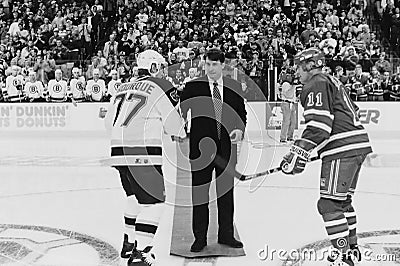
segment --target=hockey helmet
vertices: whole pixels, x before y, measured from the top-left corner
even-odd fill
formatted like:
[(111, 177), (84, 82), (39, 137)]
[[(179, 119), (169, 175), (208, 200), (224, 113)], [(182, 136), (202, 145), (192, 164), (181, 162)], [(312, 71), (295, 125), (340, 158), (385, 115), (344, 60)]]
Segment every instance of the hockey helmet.
[(147, 70), (153, 75), (155, 75), (162, 69), (167, 65), (166, 61), (162, 55), (157, 52), (153, 50), (146, 50), (138, 55), (137, 61), (138, 69), (143, 69)]
[(314, 68), (322, 68), (325, 64), (325, 58), (324, 53), (320, 50), (316, 48), (308, 48), (296, 54), (294, 58), (294, 63), (299, 66), (305, 64), (309, 62), (314, 62)]

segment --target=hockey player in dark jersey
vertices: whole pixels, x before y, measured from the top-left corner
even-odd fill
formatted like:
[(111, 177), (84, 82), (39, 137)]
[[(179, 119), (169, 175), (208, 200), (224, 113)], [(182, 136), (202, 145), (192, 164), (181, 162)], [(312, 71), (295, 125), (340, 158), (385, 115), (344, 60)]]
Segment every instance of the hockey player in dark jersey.
[(361, 124), (357, 114), (357, 107), (351, 100), (346, 92), (342, 83), (335, 77), (322, 73), (322, 69), (325, 60), (322, 52), (315, 48), (309, 48), (295, 55), (295, 62), (300, 79), (304, 86), (300, 97), (300, 101), (304, 109), (304, 115), (306, 127), (302, 134), (301, 138), (297, 139), (292, 146), (289, 153), (285, 155), (281, 163), (284, 174), (297, 174), (303, 172), (312, 151), (316, 150), (322, 162), (320, 181), (320, 198), (317, 205), (324, 222), (326, 230), (335, 252), (331, 252), (328, 258), (330, 265), (354, 265), (354, 259), (361, 260), (361, 255), (357, 246), (356, 229), (356, 214), (352, 204), (352, 200), (359, 176), (361, 166), (367, 154), (372, 152), (368, 135)]

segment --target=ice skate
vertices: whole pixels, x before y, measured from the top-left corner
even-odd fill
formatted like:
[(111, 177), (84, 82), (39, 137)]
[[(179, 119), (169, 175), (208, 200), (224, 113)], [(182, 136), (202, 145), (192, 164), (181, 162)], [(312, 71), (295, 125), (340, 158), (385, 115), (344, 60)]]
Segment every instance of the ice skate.
[(155, 264), (155, 255), (152, 253), (150, 251), (151, 248), (145, 248), (143, 251), (137, 250), (135, 247), (132, 251), (132, 253), (128, 261), (128, 266), (154, 266)]
[(124, 234), (124, 239), (122, 249), (120, 254), (121, 258), (129, 258), (132, 252), (132, 251), (135, 247), (135, 243), (130, 243), (128, 240), (128, 235), (126, 234)]

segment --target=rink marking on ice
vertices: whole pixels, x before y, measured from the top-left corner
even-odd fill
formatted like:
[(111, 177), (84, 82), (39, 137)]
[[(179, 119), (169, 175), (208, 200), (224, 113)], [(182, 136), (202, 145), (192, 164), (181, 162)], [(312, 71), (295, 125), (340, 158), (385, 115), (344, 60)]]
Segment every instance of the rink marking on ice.
[[(76, 189), (66, 190), (50, 191), (36, 192), (19, 194), (5, 195), (0, 195), (0, 199), (19, 197), (36, 196), (63, 193), (87, 192), (94, 191), (104, 191), (119, 190), (122, 188), (118, 187), (110, 187), (108, 188), (98, 188)], [(303, 187), (278, 186), (264, 185), (263, 184), (262, 188), (281, 189), (287, 189), (310, 190), (319, 190), (319, 188)], [(381, 192), (363, 191), (357, 191), (355, 192), (359, 194), (363, 194), (380, 195), (385, 196), (400, 197), (400, 194), (392, 193)], [(237, 186), (243, 188), (248, 186), (242, 185), (237, 185)]]
[[(400, 254), (395, 253), (400, 250), (400, 230), (381, 230), (379, 231), (372, 231), (362, 232), (357, 234), (357, 238), (359, 239), (359, 244), (362, 253), (365, 248), (372, 251), (369, 262), (374, 263), (371, 265), (381, 265), (382, 262), (385, 265), (398, 265), (400, 261)], [(317, 252), (329, 248), (331, 245), (331, 241), (328, 239), (324, 239), (322, 240), (316, 241), (303, 246), (297, 249), (298, 253), (296, 254), (302, 254), (302, 251), (307, 250), (313, 250)], [(289, 258), (282, 262), (282, 266), (300, 266), (302, 265), (307, 266), (307, 260), (301, 257), (296, 259), (288, 257)], [(382, 260), (377, 260), (377, 255), (383, 257), (381, 256), (386, 254), (394, 256), (395, 260), (386, 261)], [(382, 241), (378, 241), (379, 238), (386, 237), (393, 237), (391, 242), (388, 242), (388, 239), (382, 239)], [(394, 252), (391, 254), (391, 251), (386, 249), (388, 246), (392, 246)]]
[(26, 156), (20, 155), (22, 156), (14, 156), (0, 157), (0, 165), (11, 166), (17, 165), (18, 166), (61, 166), (65, 167), (86, 166), (90, 167), (95, 166), (104, 166), (102, 163), (103, 157), (85, 157), (63, 156)]
[(50, 191), (36, 192), (19, 194), (5, 195), (1, 195), (0, 198), (1, 199), (17, 197), (36, 196), (54, 194), (60, 193), (79, 192), (98, 191), (104, 191), (117, 190), (121, 190), (121, 187), (112, 187), (108, 188), (96, 188), (80, 189), (64, 190), (54, 191)]
[[(98, 266), (116, 266), (120, 265), (119, 252), (110, 244), (90, 235), (79, 233), (74, 231), (43, 226), (31, 225), (7, 224), (0, 224), (0, 229), (2, 229), (0, 233), (0, 258), (6, 259), (12, 262), (24, 265), (31, 265), (41, 259), (46, 257), (51, 250), (56, 249), (62, 249), (72, 245), (78, 245), (82, 244), (90, 247), (96, 251), (98, 257), (92, 258), (98, 261)], [(53, 235), (53, 239), (45, 241), (41, 240), (39, 242), (38, 233), (42, 233), (47, 236)], [(79, 252), (66, 255), (69, 256), (79, 256)], [(57, 265), (57, 262), (50, 262), (50, 264)], [(51, 258), (50, 254), (47, 258)]]
[[(9, 166), (57, 166), (70, 167), (81, 166), (92, 167), (96, 166), (101, 167), (111, 167), (109, 157), (104, 157), (88, 156), (84, 157), (80, 156), (46, 156), (42, 155), (36, 156), (18, 155), (13, 156), (4, 156), (0, 157), (0, 165)], [(400, 167), (400, 154), (378, 154), (374, 153), (369, 155), (363, 165), (366, 167), (378, 168), (387, 167)], [(253, 143), (253, 149), (265, 149), (270, 147), (265, 147), (263, 143)]]

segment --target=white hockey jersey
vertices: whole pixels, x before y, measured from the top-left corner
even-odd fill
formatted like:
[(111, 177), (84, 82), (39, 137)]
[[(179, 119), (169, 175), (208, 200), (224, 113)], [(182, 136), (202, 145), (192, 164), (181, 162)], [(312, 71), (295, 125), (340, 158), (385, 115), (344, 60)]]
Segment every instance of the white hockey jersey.
[(60, 102), (66, 101), (67, 95), (67, 81), (63, 80), (56, 81), (58, 80), (55, 79), (53, 79), (49, 81), (48, 86), (48, 94), (51, 101)]
[(78, 77), (80, 78), (71, 78), (70, 83), (70, 88), (72, 96), (73, 99), (76, 100), (84, 100), (84, 99), (86, 95), (85, 89), (86, 87), (86, 82), (84, 77), (82, 76)]
[(105, 81), (101, 79), (99, 79), (96, 81), (92, 79), (88, 81), (86, 87), (86, 92), (88, 96), (90, 96), (93, 101), (101, 101), (105, 95), (106, 91), (106, 88)]
[(121, 85), (118, 92), (111, 100), (109, 108), (106, 117), (106, 126), (111, 133), (111, 153), (113, 165), (162, 165), (162, 137), (164, 133), (176, 136), (185, 137), (184, 122), (174, 106), (168, 95), (175, 89), (170, 82), (158, 78), (150, 77), (146, 77), (131, 83), (125, 83)]
[(25, 95), (30, 99), (36, 99), (43, 98), (44, 87), (41, 81), (37, 81), (33, 82), (28, 81), (25, 85), (24, 90)]
[(14, 102), (15, 102), (19, 101), (23, 99), (23, 91), (24, 81), (24, 77), (21, 75), (13, 76), (11, 75), (6, 78), (6, 82), (5, 93), (8, 97), (9, 101)]
[(121, 79), (116, 79), (118, 80), (111, 80), (108, 84), (108, 88), (107, 93), (113, 97), (116, 95), (116, 91), (117, 92), (119, 87), (122, 83)]

